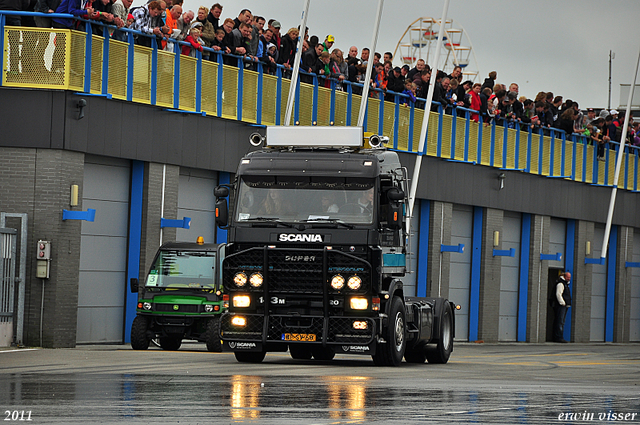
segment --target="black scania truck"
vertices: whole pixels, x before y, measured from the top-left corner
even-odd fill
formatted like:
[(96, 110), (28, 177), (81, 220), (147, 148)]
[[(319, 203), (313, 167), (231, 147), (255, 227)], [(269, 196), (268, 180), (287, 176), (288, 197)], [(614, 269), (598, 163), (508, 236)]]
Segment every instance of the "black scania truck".
[(239, 362), (261, 362), (269, 351), (288, 351), (294, 359), (330, 360), (338, 353), (371, 355), (376, 365), (399, 365), (403, 358), (410, 363), (446, 363), (453, 349), (455, 305), (444, 298), (422, 298), (406, 296), (403, 280), (410, 278), (406, 266), (408, 239), (406, 228), (407, 212), (407, 174), (396, 153), (383, 148), (380, 137), (372, 136), (366, 149), (362, 127), (267, 127), (265, 136), (255, 133), (251, 138), (254, 146), (266, 141), (266, 147), (242, 157), (233, 185), (216, 187), (216, 223), (228, 231), (228, 244), (222, 266), (222, 281), (229, 308), (221, 317), (220, 334), (224, 349), (233, 351)]

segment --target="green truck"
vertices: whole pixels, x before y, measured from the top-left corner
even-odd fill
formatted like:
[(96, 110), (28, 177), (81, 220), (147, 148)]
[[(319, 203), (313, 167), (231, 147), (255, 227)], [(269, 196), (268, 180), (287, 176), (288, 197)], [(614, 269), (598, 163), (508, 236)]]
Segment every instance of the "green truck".
[(221, 257), (222, 245), (203, 243), (202, 238), (198, 238), (198, 242), (168, 242), (160, 246), (144, 283), (140, 284), (137, 278), (131, 278), (130, 288), (133, 293), (138, 292), (137, 314), (132, 324), (131, 333), (131, 343), (133, 350), (146, 350), (152, 341), (156, 343), (164, 350), (179, 350), (183, 339), (195, 340), (206, 343), (208, 351), (221, 351), (222, 347), (219, 335), (220, 315), (226, 309), (222, 297), (222, 288), (220, 284), (218, 261)]

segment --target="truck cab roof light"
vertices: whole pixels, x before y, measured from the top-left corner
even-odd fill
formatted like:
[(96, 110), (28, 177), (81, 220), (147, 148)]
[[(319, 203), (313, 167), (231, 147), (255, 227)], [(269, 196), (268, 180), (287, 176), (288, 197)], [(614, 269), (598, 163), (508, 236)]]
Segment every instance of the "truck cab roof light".
[(202, 236), (198, 236), (196, 242), (196, 243), (201, 245), (204, 244), (204, 238)]

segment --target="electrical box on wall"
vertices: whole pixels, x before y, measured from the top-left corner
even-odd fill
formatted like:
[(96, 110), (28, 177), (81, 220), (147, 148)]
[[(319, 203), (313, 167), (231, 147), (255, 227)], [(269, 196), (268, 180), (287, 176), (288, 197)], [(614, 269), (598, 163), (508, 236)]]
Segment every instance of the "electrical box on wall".
[(37, 244), (36, 259), (36, 278), (49, 279), (49, 273), (51, 254), (51, 245), (49, 241), (39, 240)]

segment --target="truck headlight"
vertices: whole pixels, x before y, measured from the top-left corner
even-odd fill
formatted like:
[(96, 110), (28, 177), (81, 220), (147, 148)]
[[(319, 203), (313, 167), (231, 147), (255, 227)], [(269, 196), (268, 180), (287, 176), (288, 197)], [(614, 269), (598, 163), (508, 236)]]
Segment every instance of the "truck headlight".
[(335, 275), (331, 280), (331, 287), (336, 290), (340, 290), (344, 287), (345, 279), (340, 275)]
[(235, 284), (239, 287), (243, 287), (246, 285), (247, 281), (247, 275), (243, 272), (239, 272), (235, 274), (234, 279), (233, 279)]
[(250, 285), (256, 288), (262, 286), (263, 282), (263, 276), (260, 274), (262, 273), (253, 273), (250, 278)]
[(144, 302), (143, 307), (144, 310), (151, 310), (152, 308), (152, 307), (151, 303), (147, 302)]
[(249, 307), (250, 305), (250, 297), (247, 295), (238, 295), (233, 297), (233, 306), (242, 308), (243, 307)]
[(351, 309), (358, 310), (364, 310), (368, 308), (368, 302), (367, 298), (354, 297), (350, 299), (350, 305)]
[(347, 282), (347, 286), (352, 290), (356, 290), (360, 289), (362, 283), (362, 279), (358, 276), (351, 276)]
[(207, 312), (212, 312), (214, 311), (214, 307), (215, 306), (208, 304), (204, 306), (204, 311)]

